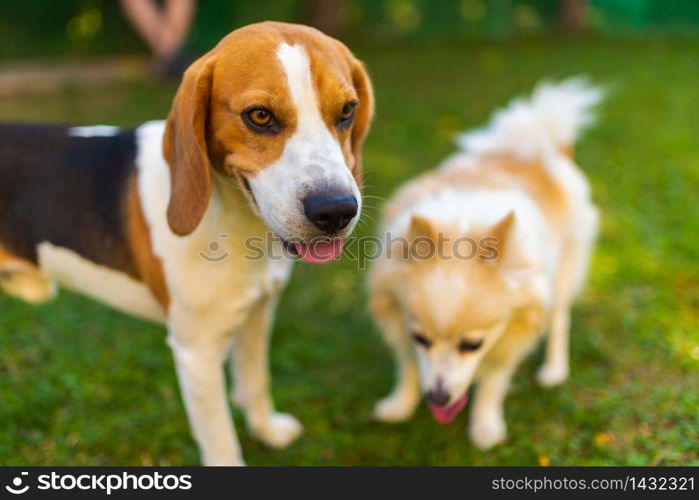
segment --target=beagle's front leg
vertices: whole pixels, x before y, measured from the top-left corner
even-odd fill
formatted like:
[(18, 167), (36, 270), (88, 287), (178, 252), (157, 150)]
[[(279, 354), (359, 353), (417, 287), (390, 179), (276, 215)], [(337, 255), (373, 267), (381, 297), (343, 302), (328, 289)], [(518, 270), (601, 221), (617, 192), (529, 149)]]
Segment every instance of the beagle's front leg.
[(223, 336), (209, 337), (202, 335), (192, 339), (192, 332), (186, 333), (171, 325), (168, 338), (168, 342), (172, 350), (182, 394), (192, 430), (199, 447), (203, 464), (209, 466), (244, 465), (239, 443), (234, 428), (226, 396), (224, 362), (230, 346), (229, 337)]
[(268, 356), (269, 338), (277, 296), (262, 298), (255, 306), (245, 324), (235, 335), (232, 353), (231, 367), (234, 380), (233, 401), (244, 409), (248, 426), (252, 433), (259, 439), (268, 445), (277, 448), (286, 447), (300, 435), (302, 427), (296, 418), (286, 413), (276, 412), (270, 392), (270, 378), (268, 366)]

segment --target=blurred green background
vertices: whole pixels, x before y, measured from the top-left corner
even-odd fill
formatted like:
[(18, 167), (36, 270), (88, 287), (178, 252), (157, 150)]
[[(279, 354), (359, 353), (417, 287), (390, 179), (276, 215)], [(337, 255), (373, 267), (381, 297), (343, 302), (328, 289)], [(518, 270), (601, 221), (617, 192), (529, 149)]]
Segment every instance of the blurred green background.
[[(199, 51), (208, 50), (233, 27), (267, 19), (316, 24), (323, 21), (345, 37), (370, 39), (373, 43), (380, 42), (433, 39), (484, 38), (504, 39), (524, 35), (531, 36), (549, 33), (565, 22), (565, 0), (274, 0), (267, 1), (210, 0), (199, 2), (196, 18), (188, 40), (188, 46)], [(63, 0), (52, 2), (41, 0), (4, 0), (0, 5), (0, 58), (59, 55), (130, 53), (146, 49), (121, 14), (118, 2), (113, 0)], [(578, 20), (580, 27), (615, 36), (641, 36), (664, 34), (687, 36), (699, 33), (699, 2), (691, 0), (571, 0), (570, 4), (587, 3), (586, 15)], [(331, 14), (319, 11), (318, 4), (330, 5)]]
[[(364, 275), (349, 260), (321, 268), (299, 263), (278, 311), (272, 350), (273, 389), (279, 409), (297, 414), (306, 427), (302, 438), (285, 451), (271, 451), (250, 438), (236, 410), (236, 422), (248, 464), (439, 465), (502, 465), (699, 464), (699, 235), (699, 149), (696, 111), (699, 107), (698, 37), (699, 11), (696, 1), (590, 1), (586, 17), (575, 27), (561, 22), (559, 1), (340, 1), (344, 13), (339, 36), (367, 63), (376, 88), (377, 115), (365, 149), (367, 195), (385, 199), (402, 182), (433, 166), (453, 150), (452, 136), (459, 130), (481, 124), (494, 108), (531, 89), (539, 79), (584, 73), (610, 90), (598, 123), (580, 143), (576, 159), (591, 179), (595, 199), (602, 212), (602, 231), (587, 290), (573, 316), (571, 380), (560, 388), (545, 391), (532, 381), (542, 354), (537, 350), (518, 371), (505, 407), (510, 439), (492, 451), (480, 452), (468, 442), (465, 414), (448, 426), (438, 426), (423, 407), (412, 421), (395, 426), (371, 421), (372, 405), (392, 387), (392, 360), (366, 314)], [(74, 294), (64, 293), (55, 302), (36, 308), (0, 295), (0, 464), (197, 464), (199, 458), (187, 425), (163, 328), (123, 316)], [(0, 81), (20, 64), (85, 64), (123, 54), (146, 53), (112, 1), (67, 0), (50, 2), (4, 0), (0, 5)], [(62, 80), (48, 89), (0, 91), (0, 119), (131, 126), (166, 115), (177, 84), (152, 80), (142, 74), (117, 75), (98, 81)], [(304, 21), (310, 16), (306, 2), (285, 0), (277, 2), (202, 2), (187, 46), (204, 51), (229, 29), (261, 19)], [(371, 198), (359, 234), (373, 234), (381, 199)]]

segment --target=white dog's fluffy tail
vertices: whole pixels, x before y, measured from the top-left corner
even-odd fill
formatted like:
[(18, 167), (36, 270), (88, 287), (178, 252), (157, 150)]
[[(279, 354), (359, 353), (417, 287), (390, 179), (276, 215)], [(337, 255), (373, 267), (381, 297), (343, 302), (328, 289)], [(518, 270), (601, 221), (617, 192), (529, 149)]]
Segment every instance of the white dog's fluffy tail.
[(541, 157), (554, 149), (560, 151), (571, 147), (580, 133), (594, 121), (593, 108), (603, 97), (603, 90), (588, 83), (585, 77), (574, 77), (557, 83), (543, 82), (537, 85), (531, 97), (516, 99), (504, 108), (496, 111), (487, 125), (482, 128), (458, 135), (457, 142), (466, 153), (479, 154), (508, 153), (522, 159), (532, 159)]

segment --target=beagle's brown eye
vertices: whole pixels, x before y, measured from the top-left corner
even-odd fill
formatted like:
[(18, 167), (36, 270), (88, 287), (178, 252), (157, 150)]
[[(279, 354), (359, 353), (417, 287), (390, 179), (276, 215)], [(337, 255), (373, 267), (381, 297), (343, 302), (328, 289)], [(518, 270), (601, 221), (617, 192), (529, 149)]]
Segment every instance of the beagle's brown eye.
[(269, 125), (272, 121), (272, 117), (271, 113), (267, 110), (262, 108), (257, 108), (249, 111), (248, 116), (251, 122), (256, 125), (261, 127), (265, 127)]
[(414, 341), (419, 345), (427, 349), (432, 346), (432, 341), (430, 340), (419, 332), (413, 332), (412, 335)]
[(354, 102), (350, 102), (350, 103), (345, 104), (342, 110), (341, 118), (343, 119), (347, 119), (351, 118), (354, 112), (356, 104)]
[(243, 111), (241, 115), (243, 122), (254, 132), (262, 134), (277, 134), (281, 129), (281, 125), (270, 110), (266, 108), (258, 106), (253, 106)]
[(347, 128), (352, 122), (354, 118), (356, 108), (358, 103), (355, 101), (350, 101), (343, 106), (338, 122), (338, 127), (341, 129)]
[(474, 351), (480, 348), (483, 343), (483, 339), (476, 341), (462, 340), (459, 344), (458, 348), (461, 353), (469, 352)]

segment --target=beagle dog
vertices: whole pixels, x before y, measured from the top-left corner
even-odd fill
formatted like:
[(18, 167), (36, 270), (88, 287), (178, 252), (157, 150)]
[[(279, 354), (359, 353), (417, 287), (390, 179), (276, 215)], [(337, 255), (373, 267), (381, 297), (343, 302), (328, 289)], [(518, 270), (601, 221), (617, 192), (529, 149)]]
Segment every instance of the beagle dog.
[[(129, 131), (107, 126), (77, 127), (0, 124), (0, 285), (5, 292), (34, 303), (52, 298), (57, 285), (86, 295), (126, 312), (166, 325), (185, 406), (205, 465), (242, 465), (243, 460), (227, 403), (224, 367), (229, 358), (235, 383), (232, 399), (244, 409), (250, 431), (269, 446), (285, 447), (301, 433), (301, 425), (293, 416), (276, 411), (270, 394), (267, 351), (275, 304), (297, 257), (318, 264), (337, 259), (361, 212), (361, 148), (373, 114), (372, 87), (364, 67), (343, 44), (310, 27), (266, 21), (233, 31), (186, 70), (166, 122), (150, 122)], [(264, 242), (265, 252), (251, 252), (251, 241)]]

